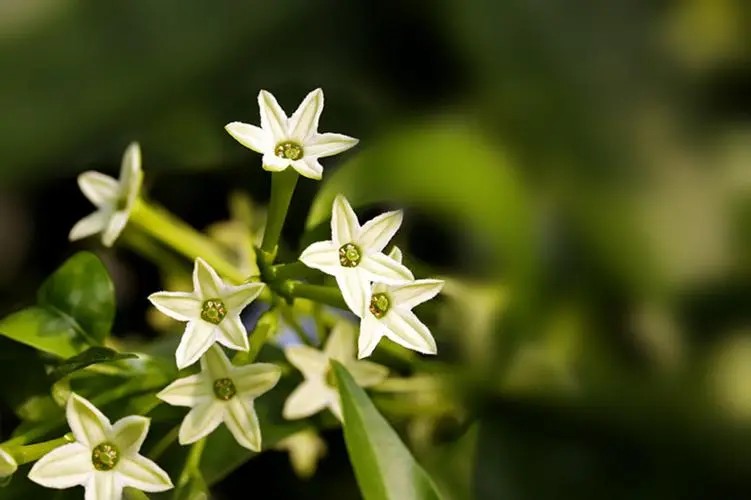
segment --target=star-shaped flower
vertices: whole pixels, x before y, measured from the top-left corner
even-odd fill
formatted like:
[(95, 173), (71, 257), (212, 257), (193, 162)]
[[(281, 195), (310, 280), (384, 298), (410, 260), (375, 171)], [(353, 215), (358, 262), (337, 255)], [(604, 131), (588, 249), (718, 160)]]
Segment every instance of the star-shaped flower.
[(324, 97), (321, 89), (316, 89), (308, 94), (292, 116), (288, 118), (272, 94), (264, 90), (260, 91), (258, 97), (260, 112), (261, 127), (239, 122), (233, 122), (225, 126), (226, 131), (246, 147), (263, 155), (262, 164), (264, 169), (270, 171), (282, 171), (290, 166), (301, 175), (316, 180), (321, 179), (323, 168), (317, 159), (343, 152), (357, 144), (358, 140), (342, 134), (329, 133), (319, 134), (317, 131), (319, 119), (324, 106)]
[[(383, 336), (404, 347), (425, 354), (436, 354), (437, 348), (435, 341), (428, 327), (421, 322), (410, 309), (436, 296), (444, 286), (443, 280), (421, 279), (404, 284), (393, 286), (377, 283), (373, 285), (368, 301), (368, 306), (361, 318), (358, 346), (358, 358), (362, 359), (370, 355)], [(390, 255), (394, 261), (401, 262), (401, 251), (395, 246)]]
[(253, 451), (260, 451), (262, 443), (261, 431), (257, 415), (254, 408), (254, 400), (274, 387), (281, 376), (281, 369), (276, 365), (265, 363), (255, 363), (243, 366), (234, 366), (227, 357), (221, 347), (213, 345), (200, 360), (201, 370), (198, 374), (178, 379), (160, 392), (157, 397), (172, 405), (192, 408), (181, 424), (178, 437), (180, 445), (190, 444), (210, 434), (223, 422), (240, 445)]
[(305, 265), (322, 271), (335, 277), (347, 305), (357, 316), (362, 316), (371, 287), (371, 282), (397, 284), (413, 280), (414, 276), (405, 266), (381, 253), (401, 225), (403, 217), (402, 211), (392, 211), (381, 214), (360, 226), (358, 219), (351, 206), (344, 196), (338, 194), (333, 203), (331, 223), (332, 240), (313, 243), (303, 251), (299, 258)]
[(334, 326), (323, 351), (302, 345), (288, 346), (284, 351), (288, 361), (301, 371), (305, 379), (290, 395), (286, 401), (283, 410), (283, 417), (289, 420), (306, 418), (328, 407), (339, 420), (343, 420), (340, 400), (329, 360), (333, 359), (343, 364), (360, 387), (368, 387), (378, 384), (388, 377), (388, 368), (368, 361), (359, 361), (354, 358), (354, 325), (343, 319)]
[(17, 468), (17, 463), (13, 456), (4, 449), (0, 448), (0, 479), (10, 476), (16, 472)]
[(156, 464), (138, 453), (148, 433), (150, 420), (141, 416), (128, 416), (111, 425), (110, 421), (87, 400), (72, 393), (67, 403), (66, 412), (67, 420), (76, 441), (57, 448), (37, 461), (29, 473), (29, 479), (48, 488), (65, 489), (80, 485), (84, 486), (86, 500), (121, 500), (123, 487), (130, 487), (149, 492), (159, 492), (171, 489), (173, 485), (167, 473)]
[(102, 232), (102, 243), (106, 246), (112, 246), (126, 225), (142, 184), (141, 153), (138, 143), (131, 143), (125, 151), (122, 161), (119, 180), (95, 171), (88, 171), (81, 174), (78, 178), (78, 183), (82, 193), (98, 208), (95, 212), (83, 218), (74, 225), (69, 234), (69, 241), (75, 241)]
[(185, 331), (176, 352), (177, 367), (181, 369), (195, 363), (215, 341), (231, 349), (249, 351), (249, 343), (246, 330), (240, 318), (241, 311), (260, 294), (265, 284), (260, 283), (249, 283), (237, 286), (227, 285), (204, 260), (198, 257), (195, 261), (193, 276), (194, 292), (158, 292), (149, 296), (149, 300), (163, 313), (179, 321), (187, 322)]

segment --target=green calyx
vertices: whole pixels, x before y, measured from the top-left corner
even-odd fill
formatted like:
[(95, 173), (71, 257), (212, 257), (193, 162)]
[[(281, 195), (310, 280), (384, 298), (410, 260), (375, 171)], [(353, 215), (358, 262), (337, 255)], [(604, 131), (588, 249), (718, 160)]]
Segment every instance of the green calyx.
[(336, 376), (334, 372), (330, 363), (326, 369), (324, 376), (324, 380), (326, 385), (332, 388), (337, 388)]
[(213, 391), (217, 399), (224, 401), (228, 401), (234, 397), (237, 393), (236, 387), (233, 382), (230, 378), (222, 378), (214, 381), (213, 386)]
[(226, 317), (227, 311), (224, 302), (219, 299), (215, 298), (205, 300), (203, 303), (200, 316), (202, 320), (212, 324), (217, 325)]
[(276, 156), (282, 158), (290, 160), (298, 160), (302, 158), (304, 153), (302, 146), (296, 143), (292, 142), (284, 142), (277, 145), (274, 150)]
[(113, 444), (109, 442), (104, 442), (95, 447), (92, 451), (92, 455), (91, 459), (94, 467), (97, 471), (110, 471), (117, 465), (120, 459), (120, 453), (117, 447)]
[(357, 266), (360, 262), (362, 257), (360, 250), (354, 243), (348, 243), (339, 248), (339, 257), (340, 265), (344, 267), (353, 268)]
[(390, 308), (390, 300), (388, 296), (384, 293), (377, 293), (372, 296), (369, 306), (369, 310), (373, 316), (379, 319), (385, 316)]

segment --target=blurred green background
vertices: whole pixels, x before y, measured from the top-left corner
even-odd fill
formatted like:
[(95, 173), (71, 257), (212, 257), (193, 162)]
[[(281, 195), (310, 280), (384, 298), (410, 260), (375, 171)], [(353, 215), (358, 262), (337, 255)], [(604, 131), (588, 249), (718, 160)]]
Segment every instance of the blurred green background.
[[(231, 121), (258, 122), (257, 93), (262, 87), (274, 93), (289, 113), (312, 88), (323, 87), (327, 99), (320, 130), (349, 134), (362, 140), (355, 150), (324, 161), (324, 182), (301, 181), (283, 237), (293, 250), (313, 237), (306, 230), (327, 219), (332, 193), (343, 191), (366, 216), (384, 207), (401, 206), (408, 212), (400, 243), (425, 273), (452, 278), (434, 324), (440, 354), (436, 363), (451, 374), (453, 412), (395, 423), (425, 467), (440, 474), (458, 498), (499, 499), (599, 498), (652, 499), (750, 498), (751, 494), (751, 28), (751, 10), (745, 0), (433, 0), (390, 2), (363, 0), (70, 2), (63, 0), (0, 0), (0, 314), (28, 305), (41, 280), (77, 249), (95, 248), (111, 270), (119, 299), (115, 333), (154, 335), (145, 319), (147, 294), (161, 287), (158, 268), (126, 247), (105, 251), (94, 241), (68, 245), (67, 232), (90, 208), (74, 178), (88, 168), (116, 174), (122, 149), (133, 139), (142, 143), (148, 195), (200, 229), (228, 217), (228, 193), (245, 190), (259, 205), (268, 201), (269, 175), (260, 169), (260, 158), (234, 141), (222, 128)], [(359, 498), (339, 430), (325, 433), (330, 450), (313, 480), (297, 480), (282, 452), (263, 453), (217, 486), (216, 498), (235, 498), (265, 487), (269, 498)], [(5, 436), (16, 425), (6, 408), (1, 428)]]

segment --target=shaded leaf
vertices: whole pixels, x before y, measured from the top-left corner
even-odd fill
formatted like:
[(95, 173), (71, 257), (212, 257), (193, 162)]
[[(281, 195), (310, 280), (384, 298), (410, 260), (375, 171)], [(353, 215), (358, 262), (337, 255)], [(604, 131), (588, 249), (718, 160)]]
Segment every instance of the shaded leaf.
[(366, 394), (354, 381), (342, 364), (332, 361), (341, 398), (344, 421), (344, 434), (348, 451), (361, 492), (366, 500), (386, 500), (437, 499), (441, 498), (434, 484), (425, 471), (415, 460), (392, 427), (377, 410)]
[(50, 372), (50, 377), (56, 381), (74, 372), (85, 368), (94, 364), (121, 360), (138, 358), (137, 354), (129, 353), (119, 353), (111, 348), (99, 346), (94, 346), (81, 353), (62, 362)]

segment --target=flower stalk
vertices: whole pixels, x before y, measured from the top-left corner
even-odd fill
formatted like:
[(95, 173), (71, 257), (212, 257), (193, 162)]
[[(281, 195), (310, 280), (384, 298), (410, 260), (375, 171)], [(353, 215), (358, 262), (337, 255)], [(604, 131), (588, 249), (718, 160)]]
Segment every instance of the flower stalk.
[(297, 172), (291, 169), (288, 169), (283, 171), (274, 173), (272, 177), (271, 194), (266, 226), (261, 247), (267, 262), (270, 263), (275, 259), (279, 240), (289, 207), (299, 176)]

